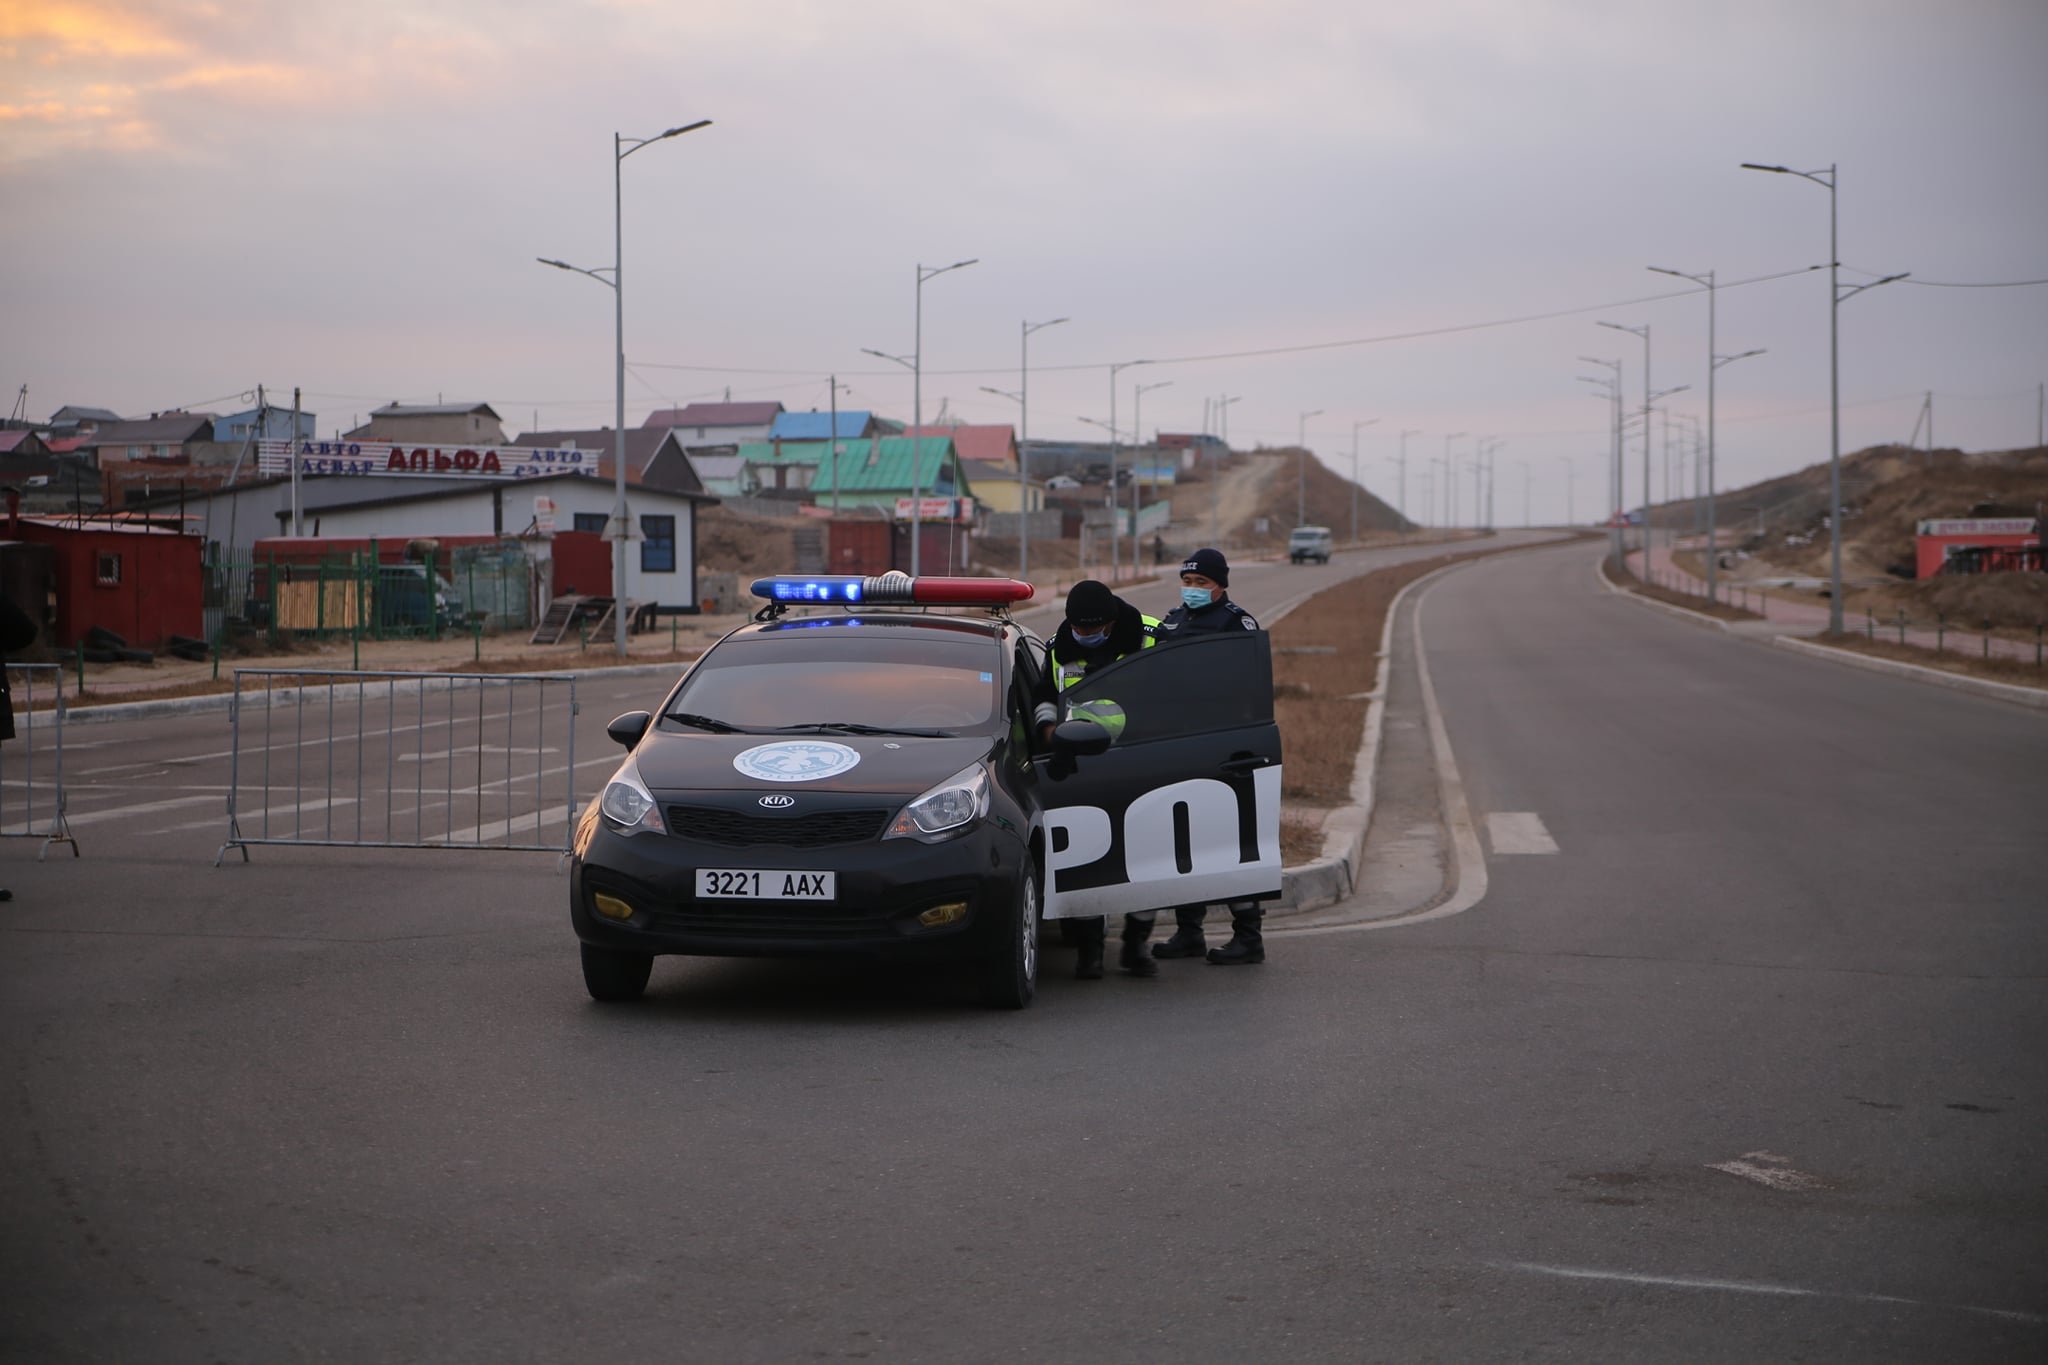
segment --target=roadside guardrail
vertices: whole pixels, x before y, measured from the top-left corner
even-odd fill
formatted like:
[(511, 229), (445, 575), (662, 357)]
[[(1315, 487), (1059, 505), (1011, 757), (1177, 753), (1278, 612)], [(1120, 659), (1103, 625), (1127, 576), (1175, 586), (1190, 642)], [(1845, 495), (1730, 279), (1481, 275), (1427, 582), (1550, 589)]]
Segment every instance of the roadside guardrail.
[(63, 745), (66, 705), (63, 690), (63, 666), (58, 664), (8, 664), (7, 671), (21, 680), (18, 686), (11, 685), (15, 739), (0, 743), (0, 837), (42, 838), (37, 860), (45, 859), (53, 844), (70, 844), (76, 858), (81, 852), (66, 820), (66, 796), (63, 773)]
[(236, 669), (229, 713), (231, 733), (227, 836), (214, 861), (218, 867), (230, 851), (264, 844), (321, 846), (566, 852), (577, 814), (575, 779), (576, 678), (569, 674), (464, 674), (323, 670)]

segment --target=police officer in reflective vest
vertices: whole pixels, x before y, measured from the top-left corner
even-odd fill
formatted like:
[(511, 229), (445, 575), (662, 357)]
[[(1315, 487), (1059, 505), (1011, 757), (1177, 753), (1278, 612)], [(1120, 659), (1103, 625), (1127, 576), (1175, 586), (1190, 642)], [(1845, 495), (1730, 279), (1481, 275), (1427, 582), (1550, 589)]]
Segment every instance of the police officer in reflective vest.
[[(1065, 618), (1049, 644), (1050, 686), (1055, 695), (1068, 690), (1088, 674), (1137, 650), (1154, 646), (1158, 619), (1143, 614), (1098, 580), (1080, 580), (1068, 590)], [(1126, 914), (1119, 966), (1133, 976), (1154, 977), (1159, 969), (1145, 950), (1157, 912)], [(1103, 976), (1105, 933), (1103, 917), (1068, 920), (1077, 950), (1076, 977), (1097, 980)], [(1068, 718), (1093, 719), (1117, 738), (1125, 724), (1122, 711), (1113, 701), (1097, 700), (1066, 708)], [(1062, 706), (1049, 697), (1037, 706), (1035, 717), (1043, 734), (1061, 717)]]
[[(1229, 569), (1225, 555), (1213, 548), (1201, 548), (1181, 565), (1181, 605), (1168, 614), (1158, 626), (1158, 637), (1165, 645), (1201, 632), (1260, 629), (1253, 615), (1227, 597)], [(1176, 931), (1169, 939), (1152, 947), (1154, 957), (1165, 959), (1205, 956), (1213, 965), (1239, 965), (1263, 963), (1262, 908), (1258, 901), (1231, 902), (1232, 938), (1224, 947), (1207, 949), (1203, 928), (1207, 905), (1188, 905), (1175, 908)]]

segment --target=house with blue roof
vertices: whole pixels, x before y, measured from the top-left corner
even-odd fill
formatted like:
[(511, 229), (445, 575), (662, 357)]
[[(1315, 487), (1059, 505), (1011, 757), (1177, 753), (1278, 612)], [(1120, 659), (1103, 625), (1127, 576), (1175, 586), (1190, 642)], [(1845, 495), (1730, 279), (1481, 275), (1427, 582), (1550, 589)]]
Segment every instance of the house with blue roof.
[(872, 412), (861, 410), (844, 410), (834, 413), (812, 410), (805, 412), (784, 411), (777, 414), (767, 434), (770, 441), (824, 441), (832, 434), (841, 440), (865, 439), (873, 436), (901, 434), (901, 425), (876, 417)]

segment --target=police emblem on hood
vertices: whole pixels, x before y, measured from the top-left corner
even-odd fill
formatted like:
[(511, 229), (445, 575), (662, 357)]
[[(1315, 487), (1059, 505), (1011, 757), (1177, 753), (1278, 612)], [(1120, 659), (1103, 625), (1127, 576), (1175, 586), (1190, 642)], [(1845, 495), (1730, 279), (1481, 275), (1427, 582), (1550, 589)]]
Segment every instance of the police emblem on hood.
[(859, 764), (861, 755), (849, 746), (829, 741), (804, 740), (779, 742), (753, 747), (734, 756), (733, 767), (743, 775), (767, 782), (801, 782), (825, 779), (850, 770)]

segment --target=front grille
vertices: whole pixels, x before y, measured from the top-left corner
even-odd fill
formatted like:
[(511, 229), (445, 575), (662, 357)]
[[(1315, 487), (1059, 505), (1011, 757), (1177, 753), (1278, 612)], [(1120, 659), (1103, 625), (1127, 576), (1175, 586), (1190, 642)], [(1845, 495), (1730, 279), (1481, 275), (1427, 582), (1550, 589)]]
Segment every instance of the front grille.
[(866, 842), (878, 837), (891, 812), (873, 809), (830, 811), (791, 816), (773, 817), (716, 808), (677, 805), (667, 808), (670, 832), (682, 838), (726, 846), (767, 845), (810, 848)]
[(648, 927), (657, 933), (684, 933), (707, 938), (740, 938), (756, 940), (832, 941), (878, 940), (897, 936), (887, 917), (862, 914), (827, 904), (746, 901), (729, 903), (695, 902), (654, 908), (648, 915)]

